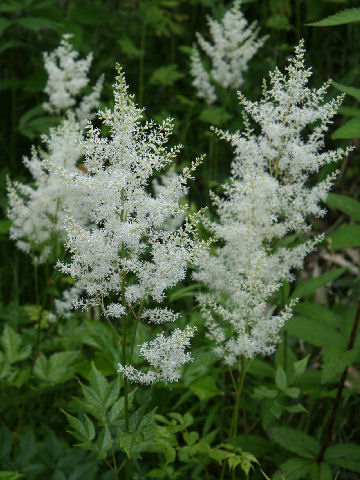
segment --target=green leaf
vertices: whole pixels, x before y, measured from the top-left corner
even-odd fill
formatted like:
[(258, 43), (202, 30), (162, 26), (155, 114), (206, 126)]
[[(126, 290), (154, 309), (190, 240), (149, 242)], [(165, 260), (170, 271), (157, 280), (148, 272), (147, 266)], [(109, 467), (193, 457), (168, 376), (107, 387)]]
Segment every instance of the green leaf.
[(108, 397), (110, 388), (108, 383), (106, 379), (97, 369), (94, 364), (93, 362), (92, 365), (91, 370), (89, 378), (90, 385), (97, 394), (98, 394), (102, 401), (104, 406)]
[(52, 354), (48, 360), (43, 353), (36, 359), (34, 367), (34, 375), (40, 379), (45, 383), (54, 385), (56, 384), (63, 383), (71, 378), (75, 375), (75, 371), (72, 367), (76, 358), (77, 358), (80, 352), (74, 351), (69, 351), (65, 352), (59, 352)]
[(319, 21), (307, 24), (307, 26), (323, 27), (334, 26), (356, 22), (360, 22), (360, 8), (350, 8), (352, 9), (347, 9), (339, 12)]
[(336, 314), (336, 313), (322, 305), (308, 302), (301, 302), (294, 306), (294, 311), (302, 315), (304, 315), (316, 321), (320, 320), (321, 321), (328, 324), (333, 326), (338, 327), (342, 324), (342, 318)]
[(284, 370), (281, 366), (279, 366), (276, 371), (275, 378), (275, 383), (278, 389), (281, 390), (285, 390), (287, 386), (287, 376)]
[(354, 117), (346, 122), (346, 123), (336, 130), (335, 130), (331, 136), (332, 139), (348, 139), (359, 138), (360, 136), (360, 117)]
[(136, 47), (132, 40), (127, 36), (124, 36), (117, 41), (122, 51), (126, 54), (137, 58), (141, 56), (142, 55), (142, 51)]
[(0, 234), (8, 234), (11, 226), (11, 221), (9, 220), (0, 220)]
[(102, 458), (105, 458), (108, 454), (109, 452), (112, 448), (113, 444), (112, 440), (111, 435), (108, 428), (104, 428), (100, 433), (95, 443), (97, 447), (99, 452), (103, 453)]
[[(351, 107), (345, 106), (338, 108), (338, 113), (344, 116), (351, 116), (349, 117), (356, 116), (360, 116), (360, 108)], [(359, 98), (360, 96), (360, 88), (359, 90)]]
[(222, 107), (210, 106), (203, 109), (199, 117), (200, 120), (211, 125), (221, 126), (224, 123), (231, 119), (232, 115), (226, 112)]
[(90, 442), (94, 438), (95, 434), (95, 428), (91, 420), (84, 414), (85, 423), (82, 422), (77, 418), (73, 416), (62, 410), (66, 416), (68, 421), (73, 429), (74, 430), (69, 432), (77, 439), (82, 442)]
[(11, 364), (25, 359), (29, 357), (31, 352), (31, 345), (22, 346), (22, 340), (20, 335), (13, 330), (13, 328), (6, 324), (3, 331), (2, 335), (0, 339), (0, 345), (2, 346), (5, 357), (7, 361)]
[(24, 478), (24, 475), (17, 472), (11, 471), (0, 471), (0, 480), (17, 480), (21, 478)]
[(178, 80), (184, 77), (184, 74), (179, 71), (176, 64), (171, 64), (155, 69), (150, 79), (150, 84), (157, 85), (161, 85), (170, 86), (174, 84)]
[(24, 18), (20, 18), (16, 19), (16, 23), (29, 30), (38, 31), (45, 28), (46, 29), (51, 29), (55, 30), (59, 29), (59, 24), (50, 20), (46, 18), (30, 17), (22, 17)]
[(301, 360), (294, 362), (293, 366), (294, 370), (294, 377), (299, 376), (301, 376), (306, 370), (307, 365), (310, 357), (310, 354), (309, 354)]
[(187, 445), (191, 446), (195, 444), (199, 437), (199, 435), (196, 431), (188, 432), (186, 430), (183, 434), (184, 441), (188, 444)]
[(123, 415), (125, 408), (125, 404), (124, 397), (120, 397), (117, 401), (116, 400), (112, 407), (109, 414), (109, 421), (111, 425), (115, 420), (117, 420)]
[(285, 389), (284, 388), (283, 392), (285, 395), (291, 398), (298, 398), (300, 394), (300, 389), (296, 387), (289, 387)]
[(201, 400), (206, 400), (215, 397), (221, 393), (216, 384), (213, 378), (209, 376), (204, 376), (192, 382), (189, 386), (189, 389)]
[(321, 287), (333, 281), (342, 275), (347, 269), (343, 267), (341, 268), (335, 269), (308, 280), (304, 282), (297, 286), (290, 297), (291, 298), (301, 298), (309, 294), (314, 292), (317, 288)]
[(346, 368), (354, 363), (359, 355), (359, 351), (356, 349), (346, 350), (346, 352), (344, 348), (334, 347), (326, 347), (324, 351), (324, 360), (321, 373), (322, 382), (326, 382), (331, 380), (338, 374), (343, 372)]
[(360, 202), (357, 201), (349, 197), (339, 194), (330, 193), (327, 197), (326, 202), (329, 207), (333, 209), (338, 209), (344, 213), (357, 220), (360, 221)]
[(336, 230), (330, 235), (331, 241), (331, 248), (335, 250), (338, 249), (352, 247), (360, 247), (360, 225), (345, 225), (340, 227)]
[[(344, 93), (353, 97), (357, 100), (360, 101), (360, 88), (356, 88), (354, 87), (341, 84), (334, 81), (332, 81), (332, 85), (339, 90)], [(346, 107), (341, 107), (344, 108)]]
[(267, 19), (266, 25), (267, 27), (272, 28), (278, 30), (289, 30), (292, 28), (289, 22), (289, 18), (284, 15), (279, 14), (275, 14), (271, 16)]
[(302, 459), (298, 458), (291, 458), (286, 461), (280, 465), (280, 470), (276, 472), (272, 479), (273, 480), (303, 480), (308, 478), (308, 475), (311, 470), (313, 463), (307, 460)]
[(346, 469), (360, 473), (360, 445), (354, 444), (339, 444), (328, 447), (325, 453), (324, 458), (327, 462), (343, 467)]
[(320, 451), (320, 445), (318, 441), (314, 438), (298, 430), (288, 427), (275, 427), (271, 428), (269, 433), (271, 438), (279, 445), (290, 452), (295, 453), (302, 457), (310, 459), (315, 459)]
[(307, 317), (301, 317), (294, 317), (287, 321), (284, 329), (292, 335), (301, 338), (311, 344), (319, 347), (330, 346), (345, 347), (345, 339), (337, 332), (335, 328), (320, 320), (316, 321)]

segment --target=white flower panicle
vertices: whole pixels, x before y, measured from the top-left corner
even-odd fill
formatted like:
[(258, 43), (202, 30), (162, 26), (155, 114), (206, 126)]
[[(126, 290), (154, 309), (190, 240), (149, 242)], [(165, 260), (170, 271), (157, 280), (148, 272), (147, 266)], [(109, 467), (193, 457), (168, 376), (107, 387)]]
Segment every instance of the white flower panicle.
[(83, 137), (78, 123), (72, 117), (62, 122), (59, 127), (51, 128), (48, 136), (43, 135), (42, 140), (45, 148), (38, 150), (32, 146), (31, 157), (24, 157), (24, 163), (31, 173), (34, 186), (8, 181), (8, 217), (12, 222), (10, 230), (10, 237), (15, 240), (19, 249), (33, 255), (35, 263), (41, 263), (47, 260), (56, 241), (64, 242), (62, 227), (65, 215), (63, 209), (64, 202), (72, 206), (79, 223), (86, 224), (88, 220), (87, 200), (82, 194), (59, 181), (58, 177), (47, 170), (46, 162), (50, 162), (66, 168), (70, 171), (78, 171), (77, 164), (82, 154), (82, 148), (80, 143)]
[(52, 53), (44, 52), (44, 65), (48, 75), (48, 80), (44, 91), (49, 97), (49, 101), (43, 104), (44, 109), (51, 113), (60, 114), (69, 110), (73, 110), (79, 122), (83, 122), (92, 115), (92, 110), (98, 107), (103, 83), (103, 75), (99, 78), (90, 94), (83, 96), (77, 107), (79, 94), (89, 83), (88, 72), (92, 62), (93, 55), (91, 52), (85, 59), (79, 59), (79, 53), (74, 49), (69, 41), (73, 35), (69, 34), (64, 34), (59, 46)]
[(264, 43), (267, 37), (258, 38), (258, 31), (256, 22), (249, 25), (240, 8), (241, 0), (236, 0), (231, 8), (227, 11), (221, 21), (219, 22), (208, 16), (208, 24), (213, 43), (206, 40), (201, 34), (197, 33), (198, 44), (207, 55), (211, 62), (211, 68), (209, 73), (205, 68), (202, 62), (199, 51), (194, 45), (191, 61), (191, 74), (194, 78), (193, 85), (197, 90), (198, 97), (204, 99), (209, 105), (216, 101), (216, 96), (215, 89), (210, 80), (211, 79), (226, 89), (236, 89), (240, 87), (244, 80), (243, 74), (247, 71), (249, 60), (255, 55), (257, 51)]
[[(143, 110), (137, 107), (128, 91), (123, 73), (119, 66), (114, 89), (114, 108), (98, 112), (98, 117), (110, 130), (110, 136), (103, 136), (99, 129), (88, 123), (87, 136), (81, 144), (85, 154), (84, 166), (88, 172), (88, 176), (54, 165), (53, 169), (68, 185), (89, 198), (92, 208), (90, 216), (95, 228), (86, 229), (75, 219), (75, 212), (70, 208), (66, 221), (67, 240), (66, 245), (72, 256), (71, 263), (61, 263), (60, 268), (75, 279), (85, 293), (78, 303), (80, 307), (99, 304), (104, 314), (117, 318), (127, 314), (141, 304), (146, 308), (149, 302), (162, 302), (166, 290), (185, 278), (189, 262), (195, 263), (200, 252), (207, 244), (198, 240), (196, 226), (200, 219), (200, 213), (186, 217), (184, 225), (173, 232), (161, 227), (167, 219), (176, 217), (187, 209), (187, 205), (180, 205), (179, 200), (187, 193), (187, 182), (201, 159), (197, 159), (190, 168), (186, 168), (161, 187), (156, 196), (152, 196), (149, 189), (154, 171), (161, 171), (174, 161), (181, 146), (166, 148), (173, 126), (170, 118), (157, 125), (154, 121), (142, 122)], [(173, 333), (174, 342), (160, 335), (155, 342), (141, 347), (145, 358), (151, 357), (151, 364), (156, 366), (155, 355), (158, 350), (160, 357), (165, 355), (162, 350), (149, 347), (168, 342), (171, 346), (183, 338), (183, 347), (187, 345), (190, 333)], [(143, 310), (143, 319), (156, 324), (174, 320), (175, 314), (167, 309), (156, 308)], [(156, 374), (156, 379), (175, 379), (178, 366), (191, 358), (186, 354), (173, 359), (173, 371), (170, 375), (170, 365)], [(134, 368), (124, 364), (121, 368), (125, 376), (148, 383), (140, 372), (136, 377)], [(116, 302), (106, 307), (106, 303), (115, 298)]]
[(153, 341), (146, 342), (141, 346), (140, 353), (148, 362), (152, 368), (145, 372), (140, 371), (131, 366), (119, 364), (118, 370), (131, 381), (145, 384), (146, 385), (153, 384), (158, 381), (172, 382), (176, 381), (180, 378), (179, 369), (180, 366), (192, 360), (190, 353), (185, 351), (186, 347), (190, 347), (190, 338), (195, 334), (195, 328), (187, 326), (185, 330), (175, 329), (169, 337), (165, 337), (163, 333), (158, 334)]
[[(275, 316), (268, 302), (284, 280), (292, 281), (293, 277), (292, 271), (302, 266), (303, 260), (322, 239), (321, 235), (289, 248), (279, 241), (291, 233), (304, 233), (310, 230), (309, 217), (320, 217), (326, 212), (319, 203), (324, 200), (333, 182), (335, 174), (329, 176), (312, 187), (308, 177), (327, 164), (342, 159), (350, 150), (322, 151), (324, 144), (324, 135), (342, 100), (342, 95), (324, 104), (324, 98), (329, 82), (317, 90), (307, 86), (312, 71), (304, 66), (304, 45), (302, 40), (295, 50), (295, 57), (290, 60), (284, 75), (277, 69), (270, 74), (270, 86), (264, 85), (263, 98), (258, 102), (248, 101), (239, 93), (240, 103), (244, 110), (245, 131), (232, 133), (216, 130), (220, 137), (230, 142), (236, 153), (232, 163), (230, 183), (224, 187), (225, 193), (224, 199), (213, 195), (213, 200), (218, 212), (219, 222), (207, 222), (213, 234), (224, 245), (217, 248), (215, 255), (204, 252), (200, 260), (200, 269), (195, 275), (196, 280), (201, 281), (208, 287), (208, 292), (199, 297), (209, 336), (216, 344), (216, 351), (229, 364), (233, 364), (241, 357), (251, 358), (258, 354), (267, 355), (273, 352), (279, 339), (278, 334), (285, 321), (291, 316), (291, 304)], [(250, 128), (249, 117), (259, 125), (261, 131), (257, 136)], [(305, 129), (310, 125), (314, 126), (308, 134)]]

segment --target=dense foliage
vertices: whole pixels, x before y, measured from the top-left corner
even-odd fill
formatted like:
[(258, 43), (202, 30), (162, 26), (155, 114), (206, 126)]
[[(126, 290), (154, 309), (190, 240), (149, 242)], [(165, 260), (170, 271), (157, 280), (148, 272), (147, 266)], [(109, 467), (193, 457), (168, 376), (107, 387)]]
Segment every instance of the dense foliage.
[[(360, 134), (360, 71), (357, 48), (360, 42), (360, 11), (356, 0), (245, 0), (233, 3), (210, 0), (3, 0), (0, 4), (1, 183), (0, 364), (0, 479), (59, 480), (122, 479), (205, 479), (356, 480), (360, 473), (360, 333), (360, 255), (359, 140)], [(76, 297), (76, 309), (68, 309)]]

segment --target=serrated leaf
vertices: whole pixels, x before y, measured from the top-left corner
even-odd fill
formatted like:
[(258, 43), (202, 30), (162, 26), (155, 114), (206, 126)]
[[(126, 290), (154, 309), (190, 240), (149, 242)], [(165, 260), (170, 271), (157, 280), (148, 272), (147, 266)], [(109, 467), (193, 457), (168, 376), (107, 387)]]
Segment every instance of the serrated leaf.
[(328, 346), (333, 346), (345, 348), (345, 341), (342, 335), (337, 332), (335, 328), (320, 320), (316, 321), (307, 317), (299, 317), (294, 317), (287, 321), (284, 329), (292, 335), (301, 338), (312, 345), (321, 347)]
[(59, 28), (59, 24), (46, 18), (30, 17), (24, 17), (16, 19), (16, 23), (27, 29), (32, 30), (37, 32), (38, 31), (45, 28), (48, 28), (56, 30)]
[(176, 64), (171, 64), (169, 65), (163, 66), (159, 68), (155, 69), (150, 79), (150, 84), (157, 85), (163, 85), (170, 86), (174, 84), (178, 80), (184, 77), (184, 74), (179, 71)]
[(331, 136), (332, 139), (350, 139), (359, 138), (360, 136), (360, 117), (354, 117), (346, 122), (346, 123), (339, 128), (334, 131)]
[(199, 435), (196, 431), (188, 432), (186, 430), (183, 434), (184, 441), (188, 444), (187, 445), (191, 446), (195, 444), (199, 437)]
[(115, 420), (117, 420), (123, 415), (125, 408), (125, 402), (123, 397), (117, 400), (113, 405), (110, 411), (109, 416), (109, 421), (111, 425)]
[(111, 435), (108, 428), (104, 428), (100, 433), (98, 437), (95, 442), (95, 444), (97, 447), (99, 451), (104, 453), (104, 458), (112, 448), (112, 440)]
[(354, 247), (360, 247), (360, 225), (343, 225), (336, 230), (330, 235), (331, 243), (331, 248), (334, 250), (343, 248)]
[(343, 274), (347, 269), (343, 267), (341, 268), (335, 269), (320, 275), (312, 278), (304, 282), (297, 286), (290, 297), (291, 298), (301, 298), (309, 294), (314, 292), (317, 288), (321, 287), (335, 280)]
[(92, 364), (89, 379), (89, 381), (90, 385), (93, 389), (99, 396), (104, 405), (109, 393), (109, 385), (106, 379), (97, 369), (94, 364), (93, 362)]
[(29, 357), (31, 353), (31, 345), (21, 346), (22, 342), (21, 335), (14, 331), (15, 330), (6, 323), (0, 339), (0, 345), (2, 346), (5, 357), (7, 362), (11, 364), (25, 359)]
[(325, 452), (324, 459), (328, 462), (345, 468), (352, 471), (359, 472), (360, 474), (360, 446), (356, 444), (352, 444), (339, 444), (328, 447)]
[(105, 408), (110, 408), (119, 396), (120, 392), (120, 379), (118, 375), (114, 381), (110, 383), (105, 400), (105, 405), (104, 403)]
[(357, 220), (360, 221), (360, 202), (357, 201), (349, 197), (340, 194), (336, 194), (330, 193), (327, 197), (326, 202), (329, 207), (334, 209), (338, 209), (344, 213)]
[(307, 26), (323, 27), (334, 26), (351, 23), (360, 22), (360, 8), (351, 8), (339, 12), (319, 21), (307, 24)]
[(204, 376), (192, 382), (189, 386), (189, 389), (201, 400), (206, 400), (214, 397), (221, 394), (221, 392), (218, 388), (213, 378), (209, 376)]
[(271, 428), (269, 433), (271, 438), (279, 445), (285, 449), (289, 451), (297, 454), (302, 457), (310, 459), (315, 459), (318, 454), (320, 450), (320, 443), (314, 438), (298, 430), (288, 427), (275, 427)]
[(294, 377), (302, 375), (306, 370), (307, 365), (310, 357), (310, 354), (298, 361), (294, 362), (293, 366), (294, 370)]
[(287, 378), (286, 374), (284, 370), (280, 365), (276, 370), (275, 379), (275, 383), (278, 389), (281, 390), (285, 390), (287, 386)]
[(21, 478), (24, 478), (24, 475), (20, 473), (12, 471), (0, 471), (0, 480), (17, 480)]
[(309, 302), (301, 302), (294, 306), (294, 311), (302, 315), (309, 317), (315, 321), (319, 320), (332, 326), (339, 327), (342, 323), (342, 318), (334, 312), (326, 307), (322, 305)]
[(346, 368), (354, 363), (359, 355), (359, 351), (357, 349), (347, 350), (345, 352), (345, 348), (333, 347), (326, 347), (324, 351), (324, 360), (321, 373), (321, 377), (323, 382), (327, 382), (334, 378), (338, 374), (343, 372)]
[(224, 123), (232, 118), (232, 115), (227, 112), (222, 108), (220, 107), (211, 106), (203, 109), (199, 117), (200, 120), (211, 125), (221, 126)]
[[(344, 93), (353, 97), (357, 100), (360, 101), (360, 88), (358, 88), (341, 84), (334, 81), (332, 81), (332, 85), (339, 90)], [(341, 108), (345, 108), (347, 107), (343, 107)]]
[(280, 470), (276, 472), (272, 479), (273, 480), (303, 480), (307, 478), (313, 464), (311, 461), (298, 458), (291, 458), (286, 461), (280, 465)]

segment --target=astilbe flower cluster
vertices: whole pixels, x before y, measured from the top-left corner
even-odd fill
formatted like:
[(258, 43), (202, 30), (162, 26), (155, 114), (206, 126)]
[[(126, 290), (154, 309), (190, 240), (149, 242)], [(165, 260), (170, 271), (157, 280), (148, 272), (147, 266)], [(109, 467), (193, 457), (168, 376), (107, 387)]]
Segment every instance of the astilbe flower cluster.
[[(175, 321), (177, 316), (173, 311), (154, 305), (162, 303), (166, 290), (184, 279), (189, 262), (196, 262), (199, 252), (207, 245), (197, 239), (196, 226), (200, 218), (200, 214), (187, 217), (183, 226), (173, 231), (161, 228), (167, 220), (185, 212), (187, 207), (178, 202), (187, 193), (187, 183), (201, 158), (164, 184), (158, 185), (155, 197), (150, 191), (151, 178), (155, 171), (161, 171), (174, 161), (181, 147), (166, 147), (173, 127), (170, 118), (158, 125), (152, 121), (142, 122), (143, 110), (137, 107), (129, 93), (122, 70), (118, 66), (118, 74), (114, 88), (114, 108), (98, 112), (97, 116), (110, 131), (109, 136), (105, 136), (89, 122), (87, 126), (87, 136), (81, 144), (85, 154), (84, 166), (87, 170), (87, 175), (71, 171), (54, 164), (52, 168), (61, 179), (91, 200), (92, 206), (90, 217), (94, 227), (90, 229), (83, 227), (76, 219), (76, 212), (69, 208), (65, 225), (67, 236), (66, 246), (71, 254), (71, 263), (60, 263), (61, 270), (74, 278), (84, 294), (76, 302), (76, 306), (82, 308), (98, 305), (106, 318), (111, 322), (120, 320), (124, 322), (137, 310), (137, 318), (154, 325)], [(162, 333), (141, 346), (140, 353), (150, 364), (150, 369), (146, 372), (138, 370), (127, 362), (119, 365), (119, 371), (130, 380), (149, 384), (158, 380), (173, 381), (179, 377), (179, 366), (191, 359), (190, 355), (185, 350), (195, 329), (188, 326), (184, 331), (176, 329), (167, 337)]]
[(50, 53), (44, 51), (44, 66), (48, 75), (48, 80), (44, 90), (50, 99), (43, 104), (43, 108), (50, 113), (55, 114), (62, 114), (70, 109), (74, 112), (77, 121), (83, 125), (85, 120), (93, 117), (93, 110), (98, 108), (103, 85), (104, 75), (100, 76), (90, 93), (86, 95), (82, 95), (79, 102), (79, 95), (89, 83), (88, 73), (93, 59), (93, 54), (89, 53), (87, 57), (83, 59), (79, 59), (79, 52), (75, 51), (70, 42), (72, 34), (64, 34), (58, 47)]
[(226, 89), (237, 89), (244, 83), (244, 74), (247, 70), (249, 60), (255, 55), (259, 48), (264, 44), (266, 37), (258, 38), (258, 31), (256, 21), (249, 25), (240, 8), (241, 0), (236, 0), (231, 9), (227, 10), (220, 23), (209, 16), (207, 17), (210, 33), (213, 43), (206, 40), (201, 34), (197, 33), (197, 40), (199, 45), (209, 58), (211, 63), (210, 73), (204, 66), (199, 50), (195, 44), (193, 47), (193, 53), (191, 59), (191, 74), (193, 78), (193, 85), (197, 91), (197, 96), (209, 104), (214, 103), (217, 98), (216, 91), (212, 81)]
[[(214, 255), (204, 251), (200, 260), (200, 268), (194, 278), (207, 284), (208, 292), (199, 297), (209, 336), (216, 344), (216, 350), (226, 363), (232, 365), (241, 357), (250, 359), (258, 354), (267, 355), (273, 352), (279, 339), (279, 331), (291, 314), (291, 303), (276, 315), (268, 302), (284, 281), (293, 279), (293, 270), (301, 267), (305, 256), (314, 249), (323, 237), (319, 235), (289, 248), (278, 242), (291, 233), (303, 234), (310, 231), (309, 217), (321, 217), (326, 212), (321, 206), (333, 182), (335, 174), (331, 175), (313, 186), (308, 179), (324, 165), (341, 160), (347, 152), (341, 149), (323, 152), (324, 135), (342, 100), (342, 96), (324, 103), (324, 97), (330, 82), (317, 89), (308, 87), (311, 70), (304, 65), (304, 46), (302, 40), (295, 50), (295, 57), (290, 59), (285, 74), (276, 69), (271, 73), (269, 87), (264, 81), (263, 98), (257, 102), (248, 101), (242, 94), (238, 94), (244, 113), (245, 131), (232, 133), (217, 130), (217, 134), (233, 146), (235, 154), (231, 167), (231, 180), (224, 188), (224, 198), (213, 195), (213, 201), (218, 213), (219, 222), (208, 222), (211, 233), (221, 242)], [(258, 125), (260, 133), (256, 135), (250, 127), (250, 118)]]
[[(62, 243), (64, 236), (62, 228), (64, 218), (64, 200), (76, 213), (76, 219), (83, 224), (88, 223), (88, 199), (71, 187), (62, 183), (47, 167), (47, 163), (56, 164), (72, 171), (82, 168), (79, 162), (83, 154), (81, 142), (83, 138), (83, 114), (90, 114), (93, 108), (98, 106), (99, 96), (102, 84), (102, 77), (98, 82), (90, 96), (80, 97), (77, 103), (74, 96), (90, 82), (87, 75), (91, 62), (91, 54), (84, 60), (76, 60), (79, 54), (73, 50), (69, 42), (69, 35), (64, 35), (59, 47), (49, 54), (44, 53), (45, 67), (49, 75), (45, 91), (49, 96), (49, 103), (45, 104), (50, 112), (62, 113), (65, 117), (58, 126), (50, 129), (50, 134), (41, 136), (43, 147), (38, 149), (33, 146), (30, 157), (24, 156), (24, 163), (33, 178), (32, 185), (8, 181), (8, 216), (12, 223), (9, 236), (15, 240), (18, 248), (32, 255), (35, 263), (42, 263), (48, 260), (56, 241)], [(60, 101), (55, 92), (68, 91), (68, 101)], [(71, 78), (75, 79), (71, 88), (67, 85)]]

